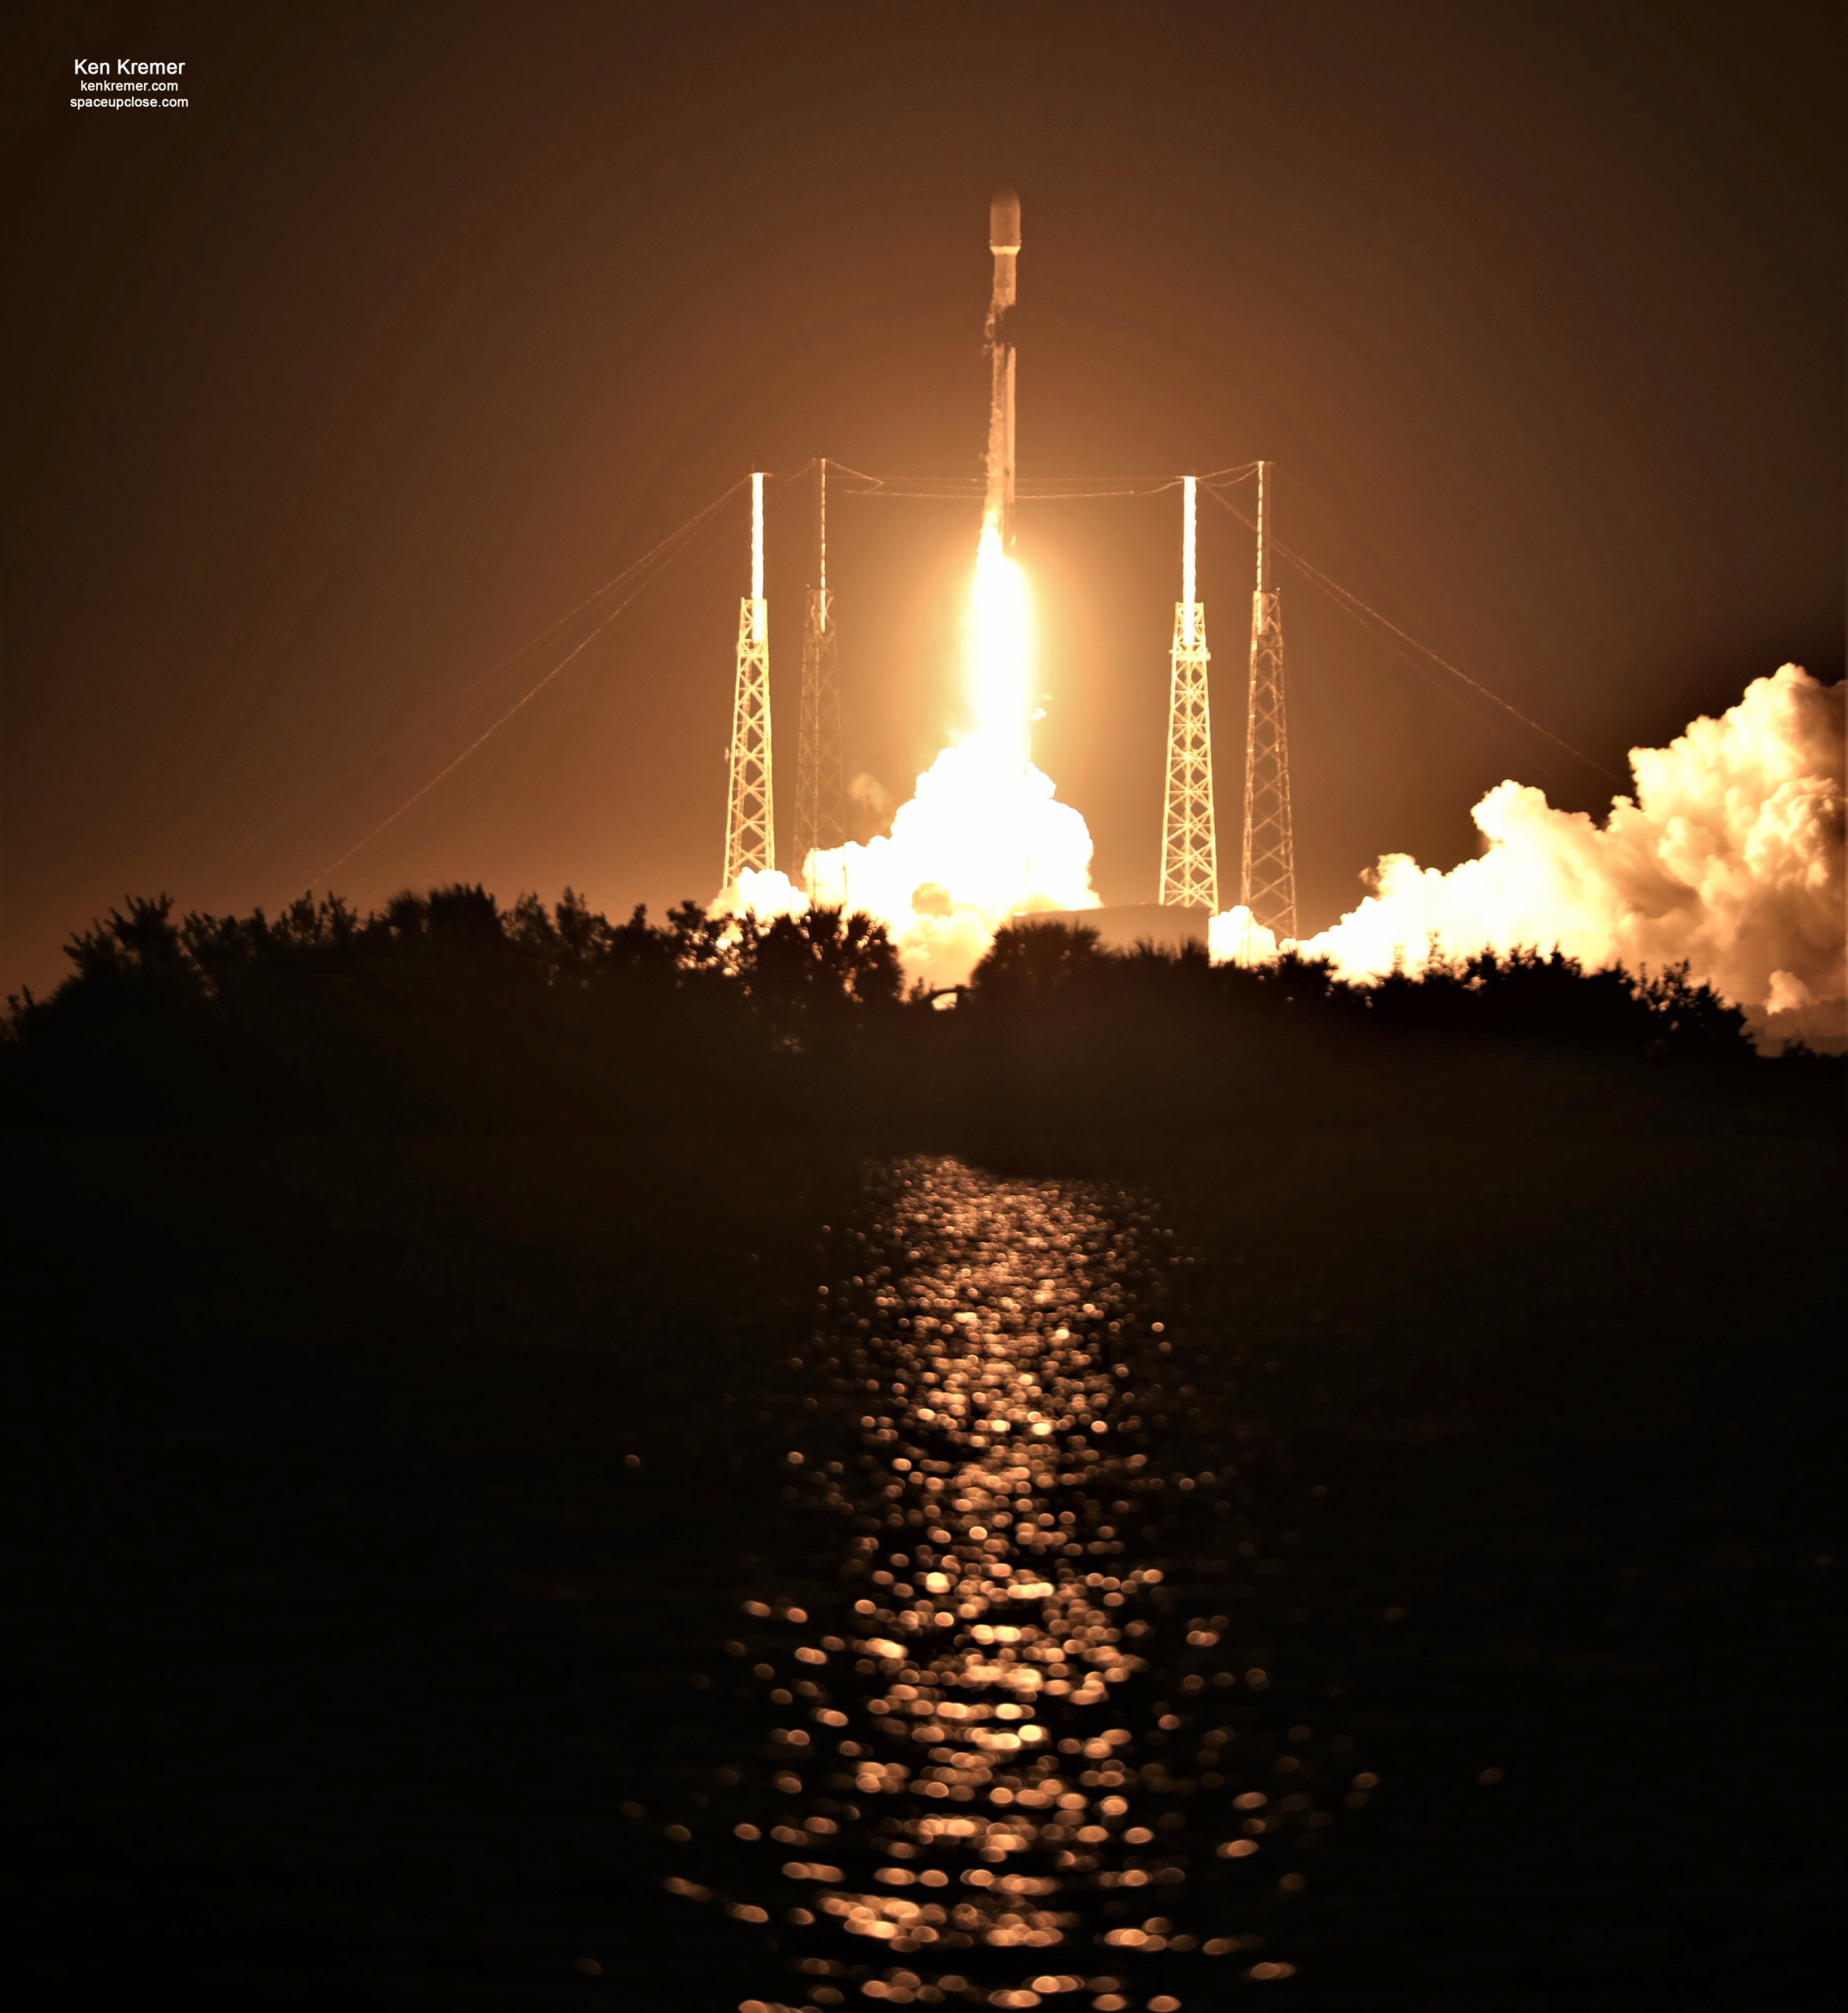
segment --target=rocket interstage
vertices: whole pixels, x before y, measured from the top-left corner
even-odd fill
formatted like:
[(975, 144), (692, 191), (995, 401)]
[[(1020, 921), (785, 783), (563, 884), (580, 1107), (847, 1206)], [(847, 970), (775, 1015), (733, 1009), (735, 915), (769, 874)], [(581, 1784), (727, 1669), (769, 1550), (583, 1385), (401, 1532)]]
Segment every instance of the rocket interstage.
[(1015, 443), (1015, 355), (1011, 313), (1017, 296), (1016, 264), (1021, 245), (1020, 206), (1018, 197), (1010, 190), (997, 193), (991, 206), (990, 246), (994, 262), (992, 291), (987, 326), (987, 344), (992, 366), (991, 407), (987, 450), (984, 524), (995, 526), (1004, 554), (1011, 555), (1014, 547)]

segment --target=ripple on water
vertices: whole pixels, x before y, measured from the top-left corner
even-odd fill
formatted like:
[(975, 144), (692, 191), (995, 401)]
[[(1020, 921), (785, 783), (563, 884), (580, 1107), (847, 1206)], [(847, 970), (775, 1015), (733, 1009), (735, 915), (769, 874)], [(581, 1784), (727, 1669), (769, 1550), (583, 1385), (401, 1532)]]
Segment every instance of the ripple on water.
[(847, 1277), (823, 1289), (814, 1364), (865, 1397), (858, 1456), (813, 1464), (830, 1506), (856, 1527), (833, 1612), (748, 1603), (764, 1642), (757, 1671), (779, 1717), (764, 1757), (724, 1798), (724, 1847), (709, 1832), (712, 1870), (669, 1889), (774, 1932), (786, 1981), (745, 2012), (883, 2004), (1086, 2004), (1102, 2013), (1209, 2006), (1233, 1980), (1268, 1983), (1294, 1969), (1265, 1948), (1279, 1909), (1305, 1882), (1298, 1864), (1339, 1794), (1311, 1728), (1285, 1725), (1266, 1671), (1247, 1665), (1228, 1615), (1180, 1614), (1160, 1565), (1136, 1558), (1128, 1534), (1167, 1482), (1135, 1389), (1165, 1253), (1159, 1231), (1132, 1199), (1080, 1183), (1001, 1179), (939, 1159), (897, 1168)]

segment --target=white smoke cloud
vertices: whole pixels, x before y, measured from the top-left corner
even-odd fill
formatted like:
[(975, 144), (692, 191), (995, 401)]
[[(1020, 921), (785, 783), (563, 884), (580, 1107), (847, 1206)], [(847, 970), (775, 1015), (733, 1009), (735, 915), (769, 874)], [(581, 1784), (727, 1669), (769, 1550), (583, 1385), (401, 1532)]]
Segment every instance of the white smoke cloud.
[(979, 735), (943, 750), (893, 819), (890, 834), (808, 856), (804, 889), (779, 870), (747, 870), (713, 903), (714, 914), (752, 913), (760, 922), (805, 912), (811, 901), (869, 914), (887, 926), (909, 977), (937, 987), (965, 981), (1003, 924), (1014, 914), (1095, 907), (1099, 900), (1088, 880), (1092, 841), (1080, 813), (1055, 799), (1055, 785), (1042, 771)]
[(1256, 921), (1250, 911), (1242, 905), (1238, 905), (1210, 918), (1209, 923), (1209, 953), (1213, 962), (1236, 962), (1251, 966), (1274, 962), (1281, 948), (1276, 934)]
[(806, 913), (810, 903), (806, 892), (779, 870), (743, 869), (736, 881), (727, 885), (710, 905), (709, 914), (725, 917), (748, 913), (764, 925), (782, 915), (800, 916)]
[[(1843, 686), (1824, 686), (1793, 664), (1749, 685), (1741, 701), (1718, 719), (1698, 718), (1668, 748), (1631, 750), (1635, 794), (1616, 798), (1603, 822), (1549, 806), (1542, 791), (1507, 780), (1488, 793), (1471, 814), (1487, 842), (1482, 856), (1445, 871), (1423, 868), (1405, 854), (1383, 856), (1371, 877), (1375, 892), (1330, 929), (1299, 946), (1307, 955), (1330, 957), (1341, 976), (1357, 979), (1422, 962), (1433, 937), (1450, 956), (1485, 948), (1557, 948), (1592, 968), (1618, 961), (1633, 971), (1687, 962), (1693, 975), (1746, 1010), (1764, 1036), (1828, 1040), (1848, 1035), (1848, 961), (1845, 961)], [(1213, 920), (1212, 952), (1220, 959), (1235, 955), (1245, 918), (1235, 910)], [(1275, 955), (1275, 944), (1258, 931), (1253, 955)]]
[(883, 817), (892, 807), (893, 800), (889, 793), (878, 780), (868, 772), (861, 772), (855, 776), (848, 786), (847, 793), (849, 799), (876, 817)]
[(724, 913), (746, 908), (762, 919), (804, 910), (809, 901), (868, 913), (886, 925), (910, 977), (941, 987), (964, 981), (1011, 915), (1097, 907), (1088, 875), (1093, 844), (1081, 814), (1055, 800), (1054, 783), (1030, 760), (1031, 608), (1023, 574), (1003, 552), (997, 525), (989, 521), (983, 528), (966, 616), (966, 696), (975, 730), (943, 749), (892, 818), (889, 833), (810, 856), (801, 865), (806, 893), (780, 873), (745, 873), (716, 904)]
[(1093, 844), (1081, 814), (1055, 799), (1054, 782), (1005, 741), (977, 734), (942, 751), (893, 818), (889, 834), (810, 856), (805, 878), (815, 900), (869, 912), (888, 925), (909, 975), (940, 986), (965, 981), (1004, 921), (1015, 914), (1091, 907), (1099, 903), (1088, 878)]

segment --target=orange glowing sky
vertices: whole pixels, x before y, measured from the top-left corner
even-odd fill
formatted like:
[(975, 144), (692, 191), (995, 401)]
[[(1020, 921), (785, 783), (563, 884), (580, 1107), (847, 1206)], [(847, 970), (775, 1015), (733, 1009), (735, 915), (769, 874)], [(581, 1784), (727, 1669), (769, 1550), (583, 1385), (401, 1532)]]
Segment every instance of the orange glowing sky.
[[(1003, 182), (1022, 191), (1019, 460), (1022, 474), (1170, 474), (1273, 458), (1280, 532), (1379, 606), (1616, 770), (1790, 658), (1840, 676), (1844, 226), (1826, 152), (1835, 118), (1810, 15), (1777, 33), (1715, 8), (1603, 10), (982, 7), (515, 10), (464, 4), (318, 17), (187, 5), (160, 10), (159, 37), (187, 57), (193, 109), (170, 120), (78, 120), (64, 109), (68, 28), (49, 16), (19, 33), (16, 376), (4, 727), (5, 983), (54, 981), (61, 938), (131, 890), (219, 909), (279, 904), (443, 765), (519, 692), (518, 668), (444, 702), (753, 466), (793, 472), (819, 452), (878, 473), (974, 474), (983, 449), (988, 197)], [(749, 559), (742, 504), (734, 530), (627, 614), (511, 727), (341, 874), (361, 904), (433, 879), (481, 879), (504, 896), (572, 883), (611, 911), (713, 893), (720, 867), (732, 646)], [(1507, 775), (1601, 810), (1610, 785), (1451, 703), (1286, 574), (1300, 882), (1305, 927), (1349, 909), (1382, 852), (1449, 863), (1476, 851), (1469, 807)], [(1018, 553), (1033, 592), (1037, 762), (1088, 823), (1104, 900), (1153, 898), (1178, 524), (1175, 499), (1022, 505)], [(842, 499), (830, 524), (855, 838), (879, 830), (958, 724), (972, 509)], [(1207, 511), (1199, 565), (1216, 675), (1222, 867), (1235, 845), (1250, 535)], [(790, 760), (808, 510), (793, 485), (771, 496), (768, 562), (781, 755)]]

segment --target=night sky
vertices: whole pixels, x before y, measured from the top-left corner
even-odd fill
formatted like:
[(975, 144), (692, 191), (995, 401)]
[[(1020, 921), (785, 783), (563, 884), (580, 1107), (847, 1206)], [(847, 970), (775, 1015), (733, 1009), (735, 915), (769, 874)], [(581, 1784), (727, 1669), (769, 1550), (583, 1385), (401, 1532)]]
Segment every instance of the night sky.
[[(875, 473), (974, 475), (983, 447), (988, 199), (1004, 182), (1022, 193), (1019, 458), (1022, 476), (1169, 476), (1272, 458), (1279, 535), (1409, 631), (1612, 770), (1788, 658), (1842, 674), (1845, 245), (1837, 165), (1844, 48), (1836, 6), (466, 6), (129, 8), (72, 1), (14, 17), (9, 62), (12, 294), (4, 715), (5, 986), (56, 981), (61, 939), (127, 894), (169, 891), (182, 907), (275, 909), (429, 778), (554, 660), (534, 653), (404, 733), (755, 466), (790, 473), (819, 453)], [(480, 879), (503, 897), (573, 885), (611, 912), (716, 892), (738, 597), (748, 588), (744, 492), (720, 537), (694, 551), (467, 764), (334, 877), (362, 907), (407, 885)], [(1611, 794), (1594, 769), (1422, 680), (1288, 569), (1282, 572), (1303, 923), (1331, 921), (1382, 850), (1447, 866), (1476, 850), (1469, 806), (1510, 774), (1591, 810)], [(1036, 755), (1090, 823), (1106, 901), (1153, 899), (1180, 506), (1160, 498), (1022, 505), (1019, 549), (1037, 601), (1046, 705)], [(901, 799), (955, 723), (954, 638), (974, 551), (977, 504), (838, 499), (830, 520), (848, 767)], [(1214, 664), (1222, 897), (1235, 893), (1251, 538), (1205, 505), (1200, 576)], [(792, 480), (770, 502), (771, 636), (786, 847), (811, 491)], [(71, 111), (75, 57), (184, 58), (189, 109), (145, 116)]]

